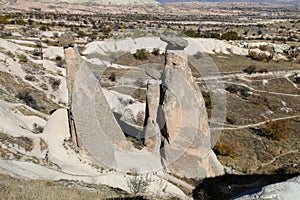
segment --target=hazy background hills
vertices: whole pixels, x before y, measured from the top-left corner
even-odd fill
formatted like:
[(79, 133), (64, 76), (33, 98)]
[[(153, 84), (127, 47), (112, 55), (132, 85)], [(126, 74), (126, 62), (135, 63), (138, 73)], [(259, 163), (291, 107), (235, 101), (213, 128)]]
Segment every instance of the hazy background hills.
[(300, 0), (157, 0), (158, 2), (163, 3), (167, 3), (184, 2), (267, 2), (284, 3), (300, 3)]

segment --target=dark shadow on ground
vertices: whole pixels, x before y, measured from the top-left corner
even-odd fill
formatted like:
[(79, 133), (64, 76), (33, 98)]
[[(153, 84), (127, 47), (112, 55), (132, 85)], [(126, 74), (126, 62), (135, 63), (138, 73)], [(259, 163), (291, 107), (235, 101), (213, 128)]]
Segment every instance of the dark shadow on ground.
[(255, 192), (260, 191), (259, 187), (260, 188), (267, 185), (279, 182), (285, 181), (300, 174), (285, 174), (287, 175), (279, 174), (272, 175), (226, 175), (218, 177), (203, 179), (193, 191), (193, 198), (196, 200), (225, 200), (233, 198), (238, 196), (247, 191), (247, 193)]

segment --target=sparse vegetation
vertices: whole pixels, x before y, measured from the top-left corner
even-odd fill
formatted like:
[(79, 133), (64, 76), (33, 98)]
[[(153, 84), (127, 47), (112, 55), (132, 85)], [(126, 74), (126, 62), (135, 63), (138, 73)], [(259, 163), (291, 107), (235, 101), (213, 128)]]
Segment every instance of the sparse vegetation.
[(254, 65), (250, 65), (250, 66), (243, 70), (243, 72), (247, 73), (248, 74), (256, 73), (256, 67)]
[(221, 141), (223, 142), (218, 142), (213, 149), (216, 154), (217, 155), (226, 156), (235, 157), (236, 155), (236, 151), (235, 153), (234, 148), (235, 146), (233, 142), (228, 142), (228, 143)]
[(18, 137), (14, 137), (10, 135), (0, 132), (0, 141), (2, 145), (9, 145), (18, 146), (16, 147), (21, 148), (28, 152), (32, 151), (34, 147), (34, 143), (32, 139), (27, 137), (22, 136)]
[(155, 48), (152, 50), (152, 54), (156, 56), (160, 54), (160, 49), (159, 48)]
[(261, 128), (261, 135), (270, 139), (277, 140), (284, 139), (286, 135), (285, 135), (289, 127), (287, 121), (283, 120), (279, 120), (275, 121), (271, 120), (265, 124), (265, 127)]
[(136, 196), (145, 193), (148, 187), (151, 182), (151, 180), (149, 174), (139, 174), (136, 170), (132, 169), (130, 175), (132, 176), (128, 181), (128, 183), (127, 183), (129, 187), (131, 192)]
[(84, 31), (81, 30), (77, 32), (77, 33), (79, 37), (83, 37), (87, 35), (86, 34)]
[(56, 79), (52, 77), (49, 78), (49, 83), (51, 86), (53, 90), (58, 90), (61, 83), (61, 80), (60, 79)]
[(39, 107), (38, 106), (36, 101), (31, 95), (28, 91), (24, 90), (26, 91), (21, 91), (16, 95), (16, 99), (17, 98), (21, 100), (27, 105), (33, 108), (38, 110)]
[(134, 53), (134, 57), (138, 60), (146, 60), (147, 58), (147, 53), (146, 49), (139, 49), (135, 52), (137, 53)]
[(10, 17), (7, 15), (3, 15), (5, 16), (0, 16), (0, 24), (7, 24)]
[(25, 23), (24, 19), (20, 18), (16, 18), (18, 19), (15, 19), (15, 24), (18, 25), (25, 25)]
[(258, 53), (254, 51), (250, 51), (249, 53), (249, 57), (254, 60), (267, 62), (270, 61), (271, 57), (266, 54), (267, 53), (262, 52)]
[(44, 128), (36, 123), (33, 124), (33, 128), (32, 132), (36, 134), (42, 133), (44, 129)]
[(44, 150), (48, 149), (48, 146), (46, 142), (41, 138), (40, 137), (40, 142), (39, 143), (41, 152), (46, 151)]
[(191, 30), (186, 30), (188, 31), (184, 31), (184, 35), (189, 36), (187, 37), (198, 38), (215, 38), (219, 39), (220, 38), (220, 34), (215, 32), (210, 32), (208, 31), (202, 32), (199, 30), (195, 31)]
[(229, 31), (221, 35), (221, 39), (226, 40), (239, 40), (240, 38), (237, 32), (233, 31)]
[(63, 180), (56, 181), (52, 180), (24, 180), (11, 177), (8, 175), (4, 175), (0, 174), (0, 193), (1, 199), (24, 199), (28, 200), (31, 199), (41, 199), (62, 200), (60, 199), (69, 200), (74, 200), (89, 199), (93, 200), (100, 199), (112, 199), (116, 197), (121, 198), (128, 198), (133, 197), (126, 192), (119, 189), (109, 187), (109, 186), (97, 184), (89, 184), (77, 181)]
[(19, 62), (21, 62), (26, 63), (28, 60), (26, 55), (22, 54), (18, 55)]
[(231, 93), (237, 94), (243, 96), (241, 97), (245, 97), (245, 98), (250, 96), (250, 89), (244, 86), (236, 85), (231, 85), (225, 88), (225, 89)]

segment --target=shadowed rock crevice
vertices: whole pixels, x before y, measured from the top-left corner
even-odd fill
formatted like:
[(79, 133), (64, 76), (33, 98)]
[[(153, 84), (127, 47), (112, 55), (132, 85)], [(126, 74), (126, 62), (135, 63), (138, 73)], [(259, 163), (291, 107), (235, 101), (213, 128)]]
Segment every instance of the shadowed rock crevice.
[(162, 107), (165, 99), (165, 94), (166, 90), (163, 85), (160, 85), (160, 99), (159, 103), (158, 112), (157, 122), (160, 128), (160, 131), (164, 139), (169, 143), (170, 143), (169, 138), (170, 137), (168, 133), (167, 125), (166, 123), (165, 114)]

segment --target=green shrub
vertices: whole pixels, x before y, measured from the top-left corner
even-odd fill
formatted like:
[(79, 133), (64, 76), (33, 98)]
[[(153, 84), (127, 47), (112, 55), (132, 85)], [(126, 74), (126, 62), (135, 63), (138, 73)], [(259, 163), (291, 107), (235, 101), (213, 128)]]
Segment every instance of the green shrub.
[(84, 31), (81, 30), (77, 32), (77, 33), (79, 37), (83, 37), (87, 35), (86, 34)]
[(250, 52), (249, 53), (249, 57), (254, 60), (257, 58), (257, 53), (253, 51), (252, 51)]
[(268, 62), (271, 58), (267, 55), (264, 53), (257, 53), (253, 51), (251, 51), (249, 52), (249, 56), (252, 60), (263, 61)]
[(9, 16), (5, 15), (3, 16), (1, 16), (0, 19), (0, 24), (7, 24), (8, 22)]
[(238, 33), (234, 31), (229, 31), (227, 32), (223, 34), (222, 33), (221, 39), (230, 40), (239, 40), (240, 38), (238, 35)]
[(189, 37), (201, 37), (201, 34), (198, 32), (192, 30), (188, 30), (184, 32), (185, 35)]
[(139, 49), (135, 52), (137, 53), (134, 53), (134, 57), (138, 60), (146, 60), (147, 58), (147, 53), (146, 49)]
[(24, 62), (25, 64), (28, 60), (26, 55), (22, 54), (18, 55), (19, 62)]
[(62, 59), (62, 57), (58, 55), (57, 55), (55, 59), (57, 61), (61, 61)]
[(156, 56), (158, 56), (160, 53), (160, 49), (159, 48), (155, 48), (152, 50), (152, 54)]
[(236, 85), (231, 85), (227, 87), (224, 89), (231, 93), (240, 95), (244, 97), (249, 97), (250, 95), (250, 89), (244, 86)]

